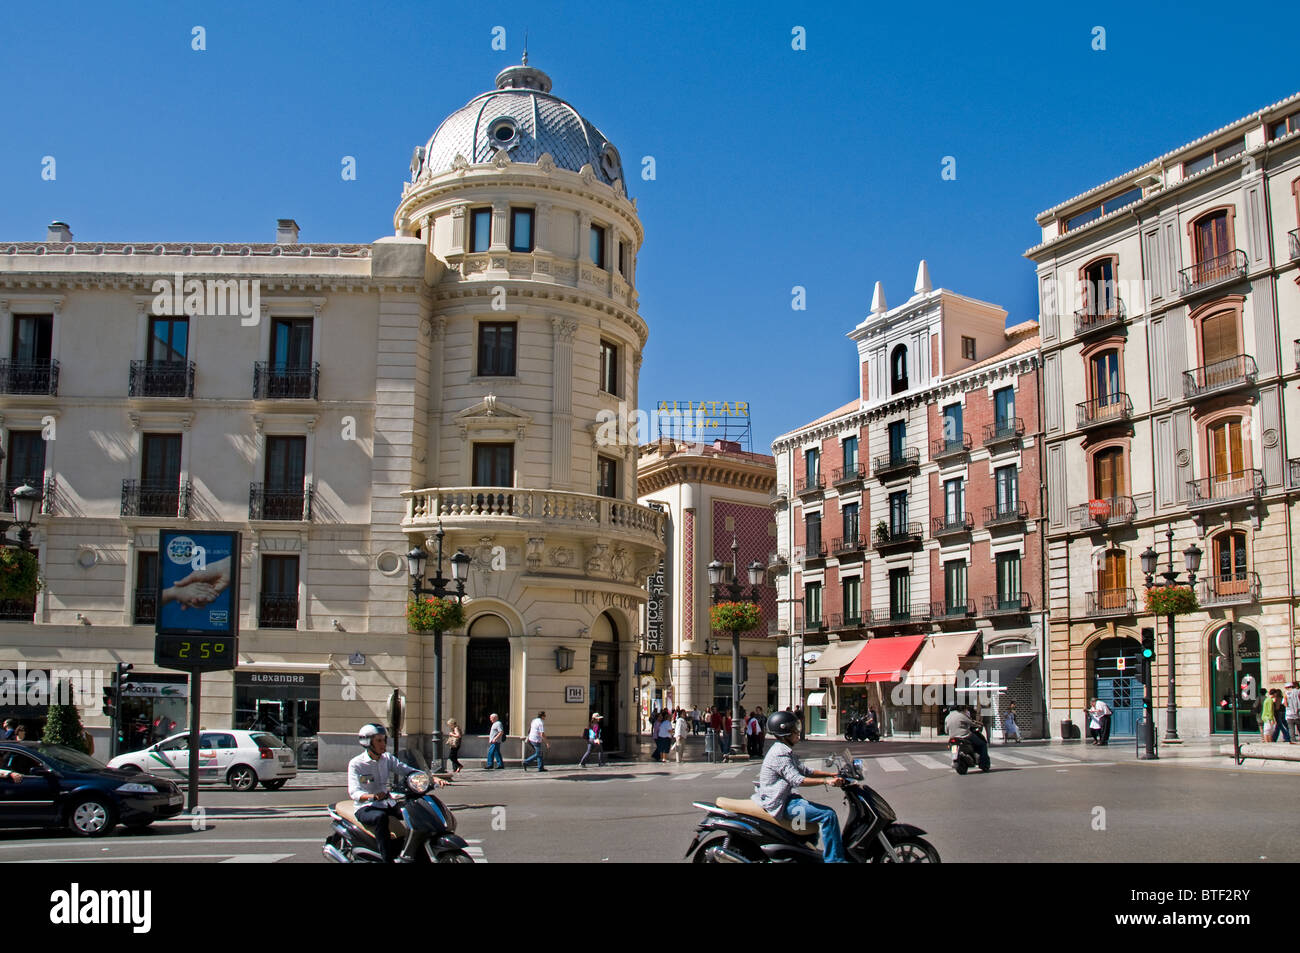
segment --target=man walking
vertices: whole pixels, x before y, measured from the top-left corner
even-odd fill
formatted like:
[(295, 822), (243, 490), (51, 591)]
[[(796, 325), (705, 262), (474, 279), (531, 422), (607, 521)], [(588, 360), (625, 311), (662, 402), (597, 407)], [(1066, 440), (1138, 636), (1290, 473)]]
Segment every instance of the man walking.
[(1100, 730), (1100, 738), (1098, 744), (1101, 746), (1107, 746), (1109, 740), (1111, 725), (1112, 710), (1104, 701), (1097, 699), (1095, 704), (1099, 717), (1101, 727)]
[(505, 766), (500, 750), (504, 735), (504, 727), (497, 714), (493, 712), (490, 716), (490, 728), (488, 738), (487, 769), (491, 770), (495, 767), (504, 770)]
[(531, 723), (527, 741), (534, 746), (533, 754), (524, 760), (522, 764), (523, 769), (527, 771), (529, 763), (536, 760), (539, 772), (545, 772), (543, 748), (549, 747), (549, 743), (546, 739), (544, 722), (545, 712), (541, 710)]
[(1290, 743), (1297, 744), (1297, 728), (1300, 728), (1300, 689), (1294, 681), (1286, 684), (1284, 693), (1285, 705), (1285, 712), (1284, 716), (1289, 728)]

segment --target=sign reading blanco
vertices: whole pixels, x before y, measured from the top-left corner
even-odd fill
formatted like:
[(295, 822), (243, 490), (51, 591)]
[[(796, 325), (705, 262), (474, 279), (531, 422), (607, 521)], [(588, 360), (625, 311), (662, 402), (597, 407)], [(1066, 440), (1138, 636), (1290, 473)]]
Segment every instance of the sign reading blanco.
[(151, 928), (151, 915), (152, 895), (149, 889), (116, 890), (82, 890), (75, 881), (68, 890), (56, 890), (51, 895), (50, 923), (58, 925), (89, 925), (130, 924), (134, 933), (148, 933)]

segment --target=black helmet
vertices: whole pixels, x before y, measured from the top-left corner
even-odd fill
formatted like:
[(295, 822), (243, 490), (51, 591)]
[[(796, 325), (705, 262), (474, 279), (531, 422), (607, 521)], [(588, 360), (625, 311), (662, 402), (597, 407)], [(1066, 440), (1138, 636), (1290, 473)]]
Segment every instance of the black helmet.
[(771, 715), (767, 721), (766, 732), (778, 738), (789, 736), (792, 732), (798, 728), (798, 720), (792, 713), (780, 711)]

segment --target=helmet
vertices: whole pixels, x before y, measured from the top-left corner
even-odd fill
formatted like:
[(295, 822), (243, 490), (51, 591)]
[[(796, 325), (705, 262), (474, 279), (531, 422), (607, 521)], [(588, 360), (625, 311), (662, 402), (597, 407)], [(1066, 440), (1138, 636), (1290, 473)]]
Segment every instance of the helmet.
[(374, 738), (378, 736), (388, 737), (386, 730), (383, 726), (376, 723), (372, 723), (362, 726), (358, 733), (358, 742), (362, 747), (369, 748)]
[(798, 719), (790, 712), (779, 711), (771, 715), (767, 721), (767, 733), (779, 738), (788, 736), (798, 728)]

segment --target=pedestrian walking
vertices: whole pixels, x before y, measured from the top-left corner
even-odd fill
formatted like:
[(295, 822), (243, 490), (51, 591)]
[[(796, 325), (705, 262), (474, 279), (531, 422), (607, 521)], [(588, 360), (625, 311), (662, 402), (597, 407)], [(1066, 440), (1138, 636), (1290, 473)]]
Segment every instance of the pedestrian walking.
[(15, 719), (11, 718), (6, 718), (3, 722), (3, 731), (0, 735), (0, 740), (14, 740), (17, 723)]
[(1090, 738), (1092, 739), (1090, 743), (1095, 746), (1100, 744), (1101, 722), (1101, 718), (1100, 711), (1098, 707), (1098, 700), (1094, 698), (1090, 707), (1086, 710), (1086, 714)]
[(598, 753), (598, 765), (603, 767), (605, 763), (601, 725), (603, 717), (600, 713), (593, 713), (588, 727), (585, 732), (585, 739), (587, 743), (587, 748), (579, 762), (579, 767), (585, 767), (587, 759), (594, 750)]
[(1021, 743), (1021, 737), (1019, 729), (1015, 719), (1015, 703), (1011, 702), (1007, 711), (1004, 717), (1004, 744), (1008, 744), (1014, 739), (1017, 744)]
[(25, 741), (27, 733), (26, 725), (20, 724), (16, 726), (13, 740), (18, 741)]
[(686, 745), (687, 723), (684, 711), (679, 708), (673, 729), (673, 742), (671, 750), (675, 755), (677, 763), (681, 763), (683, 759), (683, 752)]
[(452, 766), (454, 774), (461, 771), (462, 765), (458, 758), (458, 755), (463, 738), (463, 733), (455, 719), (447, 719), (448, 731), (447, 735), (448, 749), (448, 756)]
[(533, 753), (523, 761), (522, 766), (526, 772), (529, 763), (536, 760), (539, 772), (547, 771), (544, 764), (544, 749), (550, 746), (546, 738), (544, 720), (546, 715), (545, 711), (539, 711), (538, 715), (532, 720), (527, 738), (528, 742), (533, 745)]
[(666, 763), (668, 759), (668, 754), (671, 743), (673, 723), (669, 710), (663, 710), (656, 731), (656, 737), (658, 745), (658, 761)]
[(1284, 695), (1285, 708), (1284, 715), (1288, 725), (1290, 740), (1291, 744), (1297, 744), (1297, 735), (1300, 730), (1300, 691), (1295, 682), (1287, 683)]
[(758, 749), (759, 741), (759, 723), (756, 711), (752, 711), (745, 723), (746, 745), (746, 752), (751, 757), (759, 756), (760, 752)]
[(505, 733), (504, 726), (497, 713), (492, 713), (489, 717), (490, 723), (486, 769), (491, 770), (495, 767), (502, 770), (506, 769), (500, 751)]

